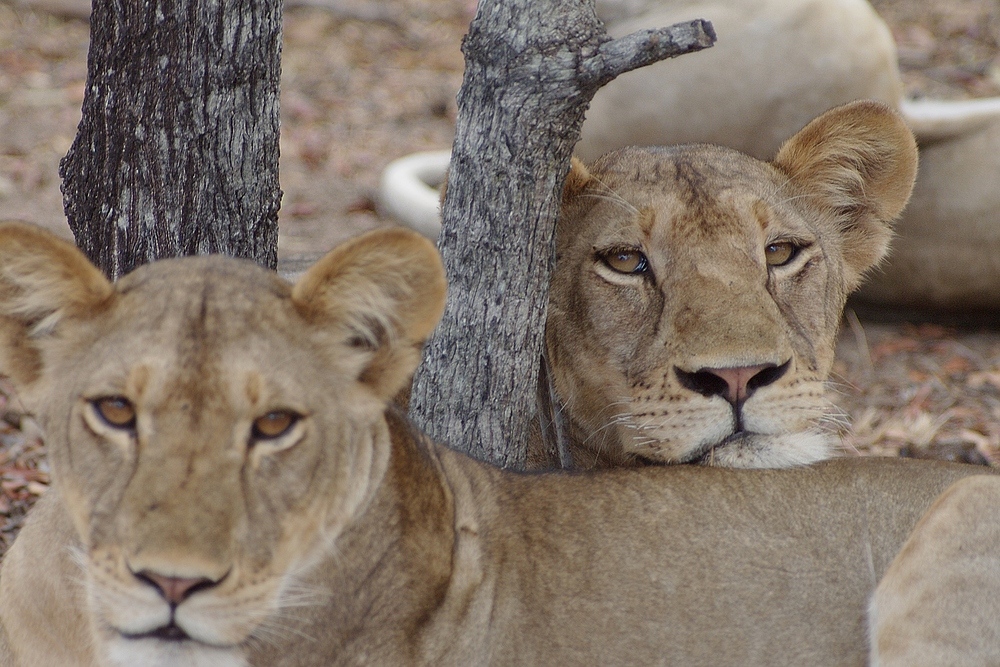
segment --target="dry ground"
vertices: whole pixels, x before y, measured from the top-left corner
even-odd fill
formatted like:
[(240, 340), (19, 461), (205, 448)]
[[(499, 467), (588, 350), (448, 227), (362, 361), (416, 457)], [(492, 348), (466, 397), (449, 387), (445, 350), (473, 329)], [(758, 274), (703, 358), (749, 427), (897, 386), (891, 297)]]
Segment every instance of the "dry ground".
[[(461, 82), (462, 60), (458, 46), (472, 13), (475, 0), (287, 0), (282, 85), (281, 183), (285, 193), (280, 218), (279, 256), (284, 268), (295, 269), (349, 236), (379, 225), (392, 224), (375, 213), (372, 197), (380, 171), (392, 159), (417, 150), (443, 148), (451, 144), (455, 111), (454, 96)], [(836, 370), (837, 401), (855, 422), (844, 438), (860, 453), (930, 455), (1000, 463), (1000, 335), (990, 330), (950, 329), (928, 324), (875, 324), (851, 319), (842, 336)], [(89, 0), (0, 0), (0, 217), (27, 219), (69, 236), (62, 214), (57, 168), (74, 135), (85, 85), (88, 26), (85, 18)], [(892, 26), (900, 47), (900, 59), (910, 94), (943, 97), (1000, 95), (1000, 4), (995, 0), (872, 0)], [(0, 383), (0, 554), (16, 531), (27, 505), (45, 490), (48, 476), (42, 444), (5, 386)]]

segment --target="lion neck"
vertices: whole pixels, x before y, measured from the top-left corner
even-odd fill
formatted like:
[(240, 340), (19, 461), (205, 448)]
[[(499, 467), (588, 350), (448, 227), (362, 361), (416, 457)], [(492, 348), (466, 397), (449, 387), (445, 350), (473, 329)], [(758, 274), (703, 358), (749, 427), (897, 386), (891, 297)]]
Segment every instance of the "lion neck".
[[(424, 440), (398, 409), (391, 406), (386, 412), (391, 450), (388, 467), (367, 507), (328, 548), (328, 552), (301, 584), (302, 589), (321, 592), (314, 615), (304, 615), (303, 624), (288, 634), (290, 641), (297, 635), (322, 638), (323, 654), (338, 656), (338, 664), (352, 663), (350, 657), (397, 656), (413, 650), (424, 626), (445, 602), (453, 572), (453, 555), (455, 540), (454, 501), (436, 456), (435, 445)], [(286, 664), (290, 647), (286, 645), (261, 646), (251, 659), (253, 665)]]

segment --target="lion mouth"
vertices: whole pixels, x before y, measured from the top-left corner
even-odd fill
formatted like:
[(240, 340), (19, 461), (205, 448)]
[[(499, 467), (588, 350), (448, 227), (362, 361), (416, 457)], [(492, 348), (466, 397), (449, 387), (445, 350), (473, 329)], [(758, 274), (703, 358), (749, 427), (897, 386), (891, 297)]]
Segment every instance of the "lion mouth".
[(172, 642), (191, 641), (196, 641), (184, 630), (172, 620), (169, 624), (146, 632), (134, 634), (126, 633), (120, 633), (124, 639), (135, 640), (153, 639)]
[(753, 446), (753, 442), (758, 434), (753, 432), (741, 430), (734, 432), (719, 442), (704, 445), (687, 457), (682, 463), (712, 466), (717, 454), (724, 450), (732, 451), (744, 449)]

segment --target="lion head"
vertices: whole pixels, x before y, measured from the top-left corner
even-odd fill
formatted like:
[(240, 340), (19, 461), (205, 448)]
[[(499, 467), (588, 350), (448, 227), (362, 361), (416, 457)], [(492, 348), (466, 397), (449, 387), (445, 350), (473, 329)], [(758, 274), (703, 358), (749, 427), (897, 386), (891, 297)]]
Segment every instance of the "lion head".
[[(24, 224), (0, 224), (0, 372), (12, 375), (36, 411), (45, 434), (55, 484), (36, 509), (37, 531), (30, 522), (4, 563), (2, 621), (13, 640), (26, 622), (15, 610), (45, 608), (47, 585), (63, 587), (24, 636), (37, 638), (37, 625), (79, 629), (72, 650), (94, 649), (90, 660), (64, 658), (76, 664), (153, 665), (242, 665), (244, 650), (281, 630), (281, 619), (309, 593), (296, 589), (297, 576), (311, 567), (369, 498), (387, 463), (384, 404), (409, 378), (418, 361), (421, 343), (437, 323), (444, 301), (444, 273), (433, 245), (410, 231), (376, 232), (335, 249), (293, 285), (253, 263), (217, 257), (166, 260), (141, 267), (113, 285), (70, 244)], [(21, 664), (67, 664), (49, 652), (59, 649), (30, 639), (18, 643), (47, 657), (20, 656)], [(9, 573), (25, 557), (37, 561), (19, 572), (47, 572), (29, 591)], [(83, 581), (77, 618), (65, 618), (67, 582)], [(17, 604), (22, 594), (41, 597), (43, 603)]]
[(905, 207), (915, 179), (917, 156), (913, 137), (901, 119), (884, 104), (860, 101), (824, 113), (786, 142), (770, 164), (726, 148), (706, 145), (625, 149), (607, 154), (587, 168), (576, 162), (568, 178), (557, 233), (557, 263), (551, 287), (547, 332), (547, 355), (554, 388), (568, 421), (570, 453), (575, 466), (621, 465), (636, 461), (695, 462), (738, 467), (779, 467), (811, 462), (831, 455), (836, 435), (820, 425), (829, 409), (824, 387), (833, 361), (835, 338), (846, 297), (887, 253), (893, 220)]

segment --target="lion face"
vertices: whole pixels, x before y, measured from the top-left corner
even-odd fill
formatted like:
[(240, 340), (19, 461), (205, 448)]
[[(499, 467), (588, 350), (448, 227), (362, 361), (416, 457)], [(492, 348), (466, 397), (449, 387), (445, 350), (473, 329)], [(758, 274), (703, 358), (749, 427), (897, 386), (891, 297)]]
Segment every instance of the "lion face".
[[(432, 245), (408, 231), (382, 233), (336, 249), (293, 286), (253, 264), (214, 257), (163, 261), (141, 268), (112, 286), (68, 245), (22, 225), (0, 230), (12, 259), (2, 258), (3, 334), (24, 343), (6, 366), (23, 369), (19, 383), (46, 399), (38, 416), (47, 436), (56, 489), (69, 513), (100, 664), (242, 665), (244, 649), (282, 632), (282, 618), (291, 607), (322, 602), (295, 584), (364, 505), (387, 464), (384, 403), (402, 386), (417, 363), (420, 343), (435, 324), (443, 304), (443, 273)], [(27, 261), (21, 254), (40, 244), (40, 261)], [(59, 255), (71, 256), (76, 264), (68, 269)]]
[(725, 148), (702, 146), (621, 150), (603, 157), (587, 170), (578, 164), (569, 178), (557, 238), (557, 267), (550, 294), (547, 344), (556, 390), (569, 416), (576, 465), (623, 464), (638, 458), (662, 462), (696, 462), (739, 467), (779, 467), (815, 461), (830, 455), (836, 436), (820, 427), (830, 407), (823, 388), (832, 364), (836, 332), (847, 295), (887, 250), (891, 221), (904, 206), (915, 175), (915, 150), (911, 135), (889, 109), (873, 103), (859, 103), (828, 112), (791, 139), (771, 165)]
[[(310, 536), (335, 536), (338, 520), (353, 510), (372, 471), (370, 456), (349, 449), (378, 412), (374, 400), (367, 400), (341, 376), (323, 376), (309, 358), (322, 352), (291, 325), (300, 319), (289, 296), (289, 288), (249, 267), (195, 260), (183, 262), (184, 279), (168, 261), (137, 272), (120, 283), (118, 299), (98, 328), (101, 346), (81, 346), (52, 366), (75, 380), (63, 393), (68, 423), (44, 423), (47, 433), (67, 431), (67, 438), (53, 446), (53, 464), (83, 543), (88, 596), (95, 618), (108, 629), (112, 646), (129, 656), (147, 645), (151, 652), (173, 637), (187, 637), (204, 646), (224, 650), (242, 644), (264, 620), (295, 600), (295, 574), (318, 544)], [(320, 403), (323, 392), (333, 398), (333, 416)], [(321, 501), (335, 493), (338, 502), (329, 508)], [(341, 447), (325, 448), (324, 441), (343, 443)]]

